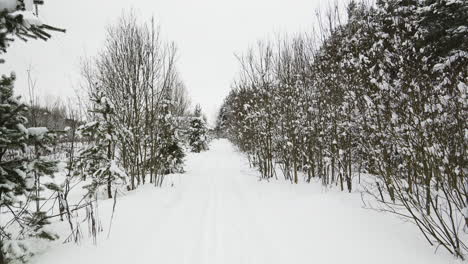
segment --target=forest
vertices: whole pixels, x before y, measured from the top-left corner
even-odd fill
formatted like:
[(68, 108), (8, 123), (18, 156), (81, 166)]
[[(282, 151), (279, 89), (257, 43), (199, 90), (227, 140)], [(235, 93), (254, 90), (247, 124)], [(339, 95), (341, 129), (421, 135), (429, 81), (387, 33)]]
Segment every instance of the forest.
[[(222, 144), (232, 144), (249, 166), (257, 171), (258, 181), (275, 190), (275, 181), (290, 186), (320, 186), (327, 190), (340, 190), (345, 200), (359, 194), (362, 207), (409, 223), (434, 251), (442, 250), (462, 264), (468, 256), (468, 5), (467, 0), (377, 0), (374, 4), (366, 1), (351, 1), (344, 7), (338, 4), (316, 12), (317, 24), (313, 31), (295, 34), (280, 34), (258, 41), (236, 57), (239, 71), (211, 126), (200, 104), (194, 104), (178, 64), (179, 52), (177, 45), (161, 33), (161, 25), (154, 19), (142, 20), (134, 10), (126, 11), (106, 28), (105, 40), (95, 55), (83, 57), (79, 68), (81, 80), (77, 96), (43, 104), (33, 71), (28, 70), (26, 93), (21, 96), (15, 89), (16, 73), (4, 73), (0, 80), (0, 264), (21, 263), (46, 263), (36, 259), (56, 244), (79, 245), (88, 241), (98, 248), (104, 236), (109, 239), (114, 221), (119, 235), (119, 217), (131, 217), (133, 224), (140, 221), (139, 215), (132, 215), (123, 209), (132, 197), (146, 197), (148, 191), (172, 197), (169, 189), (179, 190), (171, 212), (164, 211), (165, 206), (152, 208), (158, 201), (145, 198), (147, 203), (133, 206), (164, 215), (176, 214), (178, 201), (202, 199), (199, 215), (190, 216), (190, 206), (182, 207), (178, 220), (187, 217), (187, 222), (217, 225), (214, 229), (200, 229), (209, 236), (201, 247), (223, 242), (219, 222), (229, 227), (228, 211), (222, 211), (222, 204), (238, 199), (241, 205), (231, 210), (257, 203), (258, 196), (230, 194), (231, 188), (241, 193), (243, 185), (232, 179), (239, 168), (228, 166), (219, 153), (234, 151)], [(46, 41), (60, 35), (67, 36), (69, 29), (43, 22), (39, 16), (44, 0), (1, 0), (0, 5), (0, 63), (5, 63), (4, 55), (19, 42)], [(199, 248), (208, 254), (198, 262), (194, 259), (188, 263), (228, 263), (221, 253)], [(211, 169), (220, 177), (231, 175), (223, 181), (204, 176)], [(187, 188), (179, 179), (201, 190)], [(252, 221), (263, 229), (269, 224)], [(161, 236), (162, 242), (171, 241), (170, 236)], [(253, 178), (243, 167), (239, 172)], [(184, 190), (191, 195), (184, 199)], [(303, 189), (291, 189), (301, 194)], [(281, 219), (281, 211), (274, 216)]]

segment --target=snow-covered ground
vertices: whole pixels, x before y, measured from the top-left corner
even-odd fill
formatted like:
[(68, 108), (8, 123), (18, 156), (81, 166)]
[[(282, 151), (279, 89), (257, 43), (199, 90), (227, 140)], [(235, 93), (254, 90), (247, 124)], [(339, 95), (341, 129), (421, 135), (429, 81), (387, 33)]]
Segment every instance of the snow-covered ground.
[(435, 254), (435, 248), (428, 245), (415, 226), (404, 222), (392, 215), (380, 213), (362, 208), (361, 198), (358, 193), (349, 194), (324, 189), (318, 184), (304, 184), (294, 185), (279, 181), (259, 183), (256, 170), (249, 168), (247, 161), (226, 139), (212, 142), (210, 151), (199, 154), (190, 154), (187, 159), (186, 174), (170, 176), (163, 189), (148, 185), (119, 199), (109, 239), (107, 233), (112, 207), (112, 200), (100, 201), (99, 208), (104, 230), (97, 244), (93, 245), (92, 240), (85, 237), (80, 245), (56, 243), (45, 253), (35, 258), (33, 263), (46, 264), (110, 263), (114, 264), (177, 263), (255, 264), (294, 263), (336, 264), (340, 263), (379, 264), (447, 264), (459, 262), (441, 249)]

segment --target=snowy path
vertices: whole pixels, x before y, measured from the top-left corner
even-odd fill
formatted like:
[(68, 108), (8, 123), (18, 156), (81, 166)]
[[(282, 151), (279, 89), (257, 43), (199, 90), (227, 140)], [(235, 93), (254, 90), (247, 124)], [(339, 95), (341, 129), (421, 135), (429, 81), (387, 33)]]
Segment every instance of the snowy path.
[[(391, 216), (362, 209), (359, 195), (341, 193), (323, 190), (318, 184), (305, 184), (293, 185), (282, 182), (258, 182), (255, 170), (249, 169), (245, 160), (228, 141), (219, 140), (212, 143), (210, 151), (188, 157), (186, 174), (173, 176), (174, 187), (159, 189), (147, 186), (120, 199), (110, 238), (106, 240), (105, 233), (96, 247), (86, 240), (79, 246), (71, 244), (59, 245), (36, 259), (34, 263), (61, 264), (93, 263), (132, 264), (160, 263), (227, 264), (318, 263), (354, 263), (365, 264), (406, 263), (410, 264), (455, 263), (446, 253), (436, 254), (421, 238), (415, 227)], [(104, 228), (108, 225), (107, 213), (110, 209), (111, 201), (104, 201), (101, 208)]]

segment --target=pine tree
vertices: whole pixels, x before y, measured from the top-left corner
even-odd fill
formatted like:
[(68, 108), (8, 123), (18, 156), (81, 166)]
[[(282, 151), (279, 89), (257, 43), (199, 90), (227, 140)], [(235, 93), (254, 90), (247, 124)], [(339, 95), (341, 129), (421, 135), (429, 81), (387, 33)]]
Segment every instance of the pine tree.
[(191, 148), (192, 152), (200, 153), (199, 152), (208, 150), (207, 133), (206, 123), (203, 118), (202, 113), (201, 106), (197, 105), (194, 112), (194, 116), (190, 122), (189, 139), (189, 144)]

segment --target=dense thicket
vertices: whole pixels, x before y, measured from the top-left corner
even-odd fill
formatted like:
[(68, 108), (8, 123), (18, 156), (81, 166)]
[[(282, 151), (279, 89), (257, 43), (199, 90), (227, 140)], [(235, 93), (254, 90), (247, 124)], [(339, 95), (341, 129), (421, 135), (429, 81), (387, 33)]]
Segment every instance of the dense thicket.
[(261, 42), (256, 49), (239, 58), (241, 65), (241, 72), (221, 109), (216, 130), (225, 132), (260, 170), (263, 178), (277, 177), (275, 168), (280, 168), (287, 180), (297, 183), (302, 174), (307, 181), (317, 177), (324, 184), (338, 184), (342, 190), (353, 191), (354, 175), (366, 172), (373, 175), (374, 184), (365, 186), (368, 193), (382, 203), (378, 207), (414, 221), (430, 243), (440, 245), (458, 257), (464, 258), (468, 252), (465, 226), (468, 221), (468, 179), (467, 175), (468, 115), (467, 87), (468, 79), (468, 2), (463, 0), (379, 0), (375, 5), (353, 2), (347, 6), (347, 21), (341, 24), (337, 13), (330, 13), (318, 37), (297, 36), (291, 40), (278, 40), (274, 42)]

